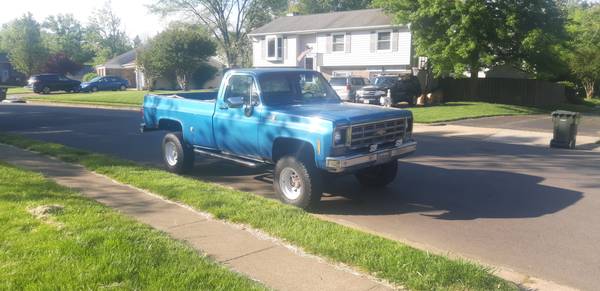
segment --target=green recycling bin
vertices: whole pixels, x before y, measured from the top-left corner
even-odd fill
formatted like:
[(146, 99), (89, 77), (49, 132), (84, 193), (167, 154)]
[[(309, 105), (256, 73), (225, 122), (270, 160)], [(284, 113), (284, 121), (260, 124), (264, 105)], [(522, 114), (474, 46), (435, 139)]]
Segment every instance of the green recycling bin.
[(574, 149), (576, 145), (576, 138), (578, 127), (581, 117), (580, 113), (567, 111), (563, 111), (559, 110), (551, 113), (554, 126), (554, 133), (553, 138), (550, 143), (550, 146), (554, 148), (563, 148)]

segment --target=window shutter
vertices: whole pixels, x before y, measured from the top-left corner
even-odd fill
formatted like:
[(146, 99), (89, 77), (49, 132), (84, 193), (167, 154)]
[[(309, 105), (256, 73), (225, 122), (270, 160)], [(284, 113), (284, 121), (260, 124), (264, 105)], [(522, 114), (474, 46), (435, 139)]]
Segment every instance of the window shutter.
[(288, 52), (287, 48), (288, 44), (288, 39), (286, 35), (284, 38), (283, 36), (282, 52), (283, 50), (283, 60), (286, 60), (288, 57)]
[(346, 53), (350, 53), (351, 51), (351, 33), (346, 33), (345, 38), (345, 51)]
[(393, 29), (391, 40), (392, 44), (391, 42), (392, 51), (394, 52), (398, 51), (399, 45), (399, 33), (397, 29), (395, 29), (394, 31)]
[(332, 51), (332, 36), (331, 34), (327, 34), (326, 37), (326, 53), (331, 53)]
[(377, 48), (377, 32), (373, 32), (375, 31), (371, 32), (370, 50), (371, 53), (376, 52)]
[(267, 51), (267, 44), (266, 37), (262, 37), (260, 40), (261, 50), (261, 59), (264, 60), (266, 59)]

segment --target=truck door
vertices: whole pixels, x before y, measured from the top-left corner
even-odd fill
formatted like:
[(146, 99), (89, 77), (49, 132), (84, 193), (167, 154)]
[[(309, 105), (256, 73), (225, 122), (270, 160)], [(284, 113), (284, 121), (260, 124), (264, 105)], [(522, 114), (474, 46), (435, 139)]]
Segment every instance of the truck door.
[(254, 79), (251, 75), (243, 74), (233, 74), (228, 79), (223, 94), (223, 98), (219, 98), (216, 105), (213, 123), (214, 136), (219, 149), (226, 152), (241, 156), (258, 157), (258, 126), (261, 121), (261, 111), (255, 109), (258, 104), (258, 93), (256, 84)]

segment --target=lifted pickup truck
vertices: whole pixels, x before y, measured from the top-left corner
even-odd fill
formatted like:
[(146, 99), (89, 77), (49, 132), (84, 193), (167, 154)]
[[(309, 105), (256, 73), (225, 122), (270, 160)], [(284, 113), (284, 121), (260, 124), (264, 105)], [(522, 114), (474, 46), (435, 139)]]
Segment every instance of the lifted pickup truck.
[(159, 130), (168, 131), (162, 142), (162, 152), (167, 169), (176, 173), (184, 173), (192, 168), (196, 154), (220, 158), (251, 167), (267, 164), (275, 165), (273, 187), (283, 202), (305, 208), (314, 206), (321, 199), (325, 173), (354, 174), (362, 185), (373, 187), (382, 187), (392, 182), (397, 174), (397, 159), (416, 151), (416, 143), (412, 138), (413, 119), (411, 111), (357, 104), (343, 103), (320, 73), (301, 69), (240, 69), (227, 71), (218, 92), (186, 93), (174, 95), (159, 95), (149, 94), (144, 97), (142, 131)]

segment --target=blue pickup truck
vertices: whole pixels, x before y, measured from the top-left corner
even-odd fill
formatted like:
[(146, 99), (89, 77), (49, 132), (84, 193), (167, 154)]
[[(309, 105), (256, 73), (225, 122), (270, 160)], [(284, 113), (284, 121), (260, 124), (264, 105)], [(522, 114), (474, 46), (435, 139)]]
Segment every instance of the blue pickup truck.
[(246, 166), (255, 167), (264, 164), (274, 165), (273, 181), (274, 189), (283, 202), (303, 208), (312, 207), (320, 201), (325, 177), (330, 177), (327, 173), (338, 174), (354, 174), (362, 185), (372, 187), (382, 187), (392, 182), (397, 174), (397, 159), (416, 151), (416, 143), (412, 138), (413, 119), (410, 111), (342, 102), (323, 76), (318, 72), (300, 69), (237, 69), (226, 72), (218, 92), (185, 93), (173, 95), (161, 95), (149, 94), (144, 97), (142, 132), (156, 130), (167, 131), (162, 143), (162, 153), (167, 170), (177, 173), (184, 173), (192, 168), (196, 154), (224, 159)]

